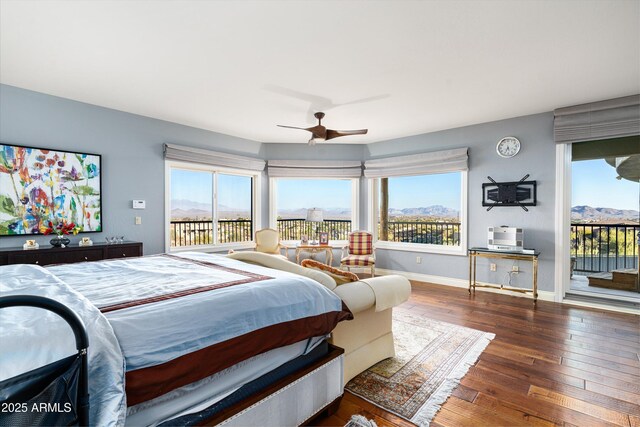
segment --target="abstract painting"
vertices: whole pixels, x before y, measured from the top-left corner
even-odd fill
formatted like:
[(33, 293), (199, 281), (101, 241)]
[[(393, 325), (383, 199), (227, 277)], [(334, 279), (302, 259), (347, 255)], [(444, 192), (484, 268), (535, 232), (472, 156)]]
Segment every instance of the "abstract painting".
[(42, 234), (52, 223), (54, 227), (68, 227), (72, 222), (76, 232), (102, 232), (101, 201), (101, 155), (68, 152), (12, 145), (0, 144), (0, 236)]

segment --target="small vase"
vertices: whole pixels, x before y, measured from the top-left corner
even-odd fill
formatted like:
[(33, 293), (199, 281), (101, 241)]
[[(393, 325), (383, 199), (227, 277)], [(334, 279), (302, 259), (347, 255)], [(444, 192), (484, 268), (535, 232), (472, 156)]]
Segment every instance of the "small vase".
[(63, 248), (69, 245), (70, 241), (68, 238), (61, 236), (57, 236), (50, 240), (50, 244), (54, 247), (59, 247)]

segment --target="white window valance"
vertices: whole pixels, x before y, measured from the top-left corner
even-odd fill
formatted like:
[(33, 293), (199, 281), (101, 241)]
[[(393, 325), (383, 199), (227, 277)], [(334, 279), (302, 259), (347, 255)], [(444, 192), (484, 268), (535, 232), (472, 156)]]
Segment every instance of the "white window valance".
[(268, 175), (275, 178), (282, 177), (309, 178), (360, 178), (362, 174), (362, 162), (358, 161), (325, 161), (303, 160), (268, 160)]
[(630, 96), (558, 109), (554, 110), (554, 138), (557, 143), (571, 143), (624, 137), (640, 135), (640, 94)]
[(456, 149), (402, 156), (390, 157), (365, 161), (365, 166), (364, 175), (368, 178), (374, 178), (398, 176), (418, 175), (468, 170), (468, 148)]
[(172, 144), (164, 144), (164, 157), (168, 160), (180, 161), (194, 163), (223, 167), (256, 171), (262, 171), (265, 167), (265, 161), (260, 159), (224, 153), (208, 150)]

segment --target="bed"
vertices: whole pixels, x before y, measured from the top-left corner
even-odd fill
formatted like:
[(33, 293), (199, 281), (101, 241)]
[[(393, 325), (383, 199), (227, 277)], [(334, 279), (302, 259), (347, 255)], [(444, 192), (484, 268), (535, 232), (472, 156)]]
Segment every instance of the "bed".
[[(325, 339), (338, 322), (352, 318), (352, 314), (335, 294), (313, 280), (294, 274), (250, 264), (216, 255), (192, 252), (175, 255), (160, 255), (131, 259), (60, 265), (43, 268), (31, 265), (0, 266), (0, 295), (28, 294), (45, 296), (60, 301), (80, 315), (89, 333), (90, 341), (89, 358), (92, 425), (156, 425), (164, 423), (185, 425), (196, 424), (217, 416), (251, 391), (250, 387), (272, 375), (276, 383), (297, 368), (310, 366), (329, 351)], [(0, 380), (14, 376), (68, 355), (74, 347), (63, 323), (50, 314), (37, 313), (28, 308), (11, 308), (0, 314), (2, 353), (0, 357)], [(302, 395), (303, 380), (315, 371), (307, 373), (280, 394)], [(260, 415), (248, 409), (230, 419), (242, 424)], [(341, 390), (341, 367), (331, 369)], [(319, 407), (305, 409), (296, 419), (301, 420)], [(273, 423), (284, 422), (280, 415), (274, 414)]]

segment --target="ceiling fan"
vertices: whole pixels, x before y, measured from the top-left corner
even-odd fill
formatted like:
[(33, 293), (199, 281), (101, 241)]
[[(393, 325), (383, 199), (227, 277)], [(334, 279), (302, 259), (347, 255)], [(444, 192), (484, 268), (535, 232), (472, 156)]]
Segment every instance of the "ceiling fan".
[(314, 145), (318, 142), (322, 142), (339, 137), (352, 135), (367, 134), (368, 129), (352, 130), (345, 130), (341, 131), (337, 130), (329, 129), (322, 125), (321, 121), (326, 114), (322, 112), (315, 112), (314, 117), (318, 119), (318, 125), (309, 128), (305, 128), (281, 125), (276, 125), (280, 127), (310, 131), (313, 134), (308, 142), (309, 145)]

